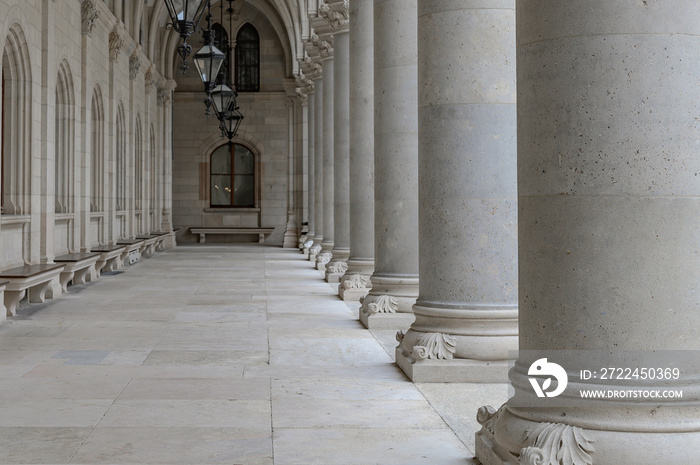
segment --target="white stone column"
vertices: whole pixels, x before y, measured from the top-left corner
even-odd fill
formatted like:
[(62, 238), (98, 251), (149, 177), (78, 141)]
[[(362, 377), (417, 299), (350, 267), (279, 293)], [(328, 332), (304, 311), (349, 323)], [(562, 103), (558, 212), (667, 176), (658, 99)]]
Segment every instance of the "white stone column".
[(352, 103), (349, 108), (350, 124), (350, 256), (347, 262), (348, 270), (340, 280), (339, 295), (344, 300), (359, 300), (369, 292), (370, 278), (374, 270), (374, 101), (373, 0), (354, 0), (350, 5), (350, 45), (349, 49), (350, 99)]
[(412, 308), (418, 294), (418, 192), (417, 75), (416, 0), (375, 0), (374, 5), (375, 151), (375, 271), (371, 278), (372, 289), (364, 299), (360, 312), (360, 319), (369, 329), (407, 329), (414, 319)]
[[(700, 152), (697, 115), (700, 104), (697, 58), (700, 47), (700, 4), (691, 1), (665, 2), (649, 1), (631, 2), (542, 0), (517, 2), (519, 269), (520, 356), (510, 376), (516, 395), (497, 413), (482, 407), (478, 418), (484, 427), (475, 440), (477, 456), (483, 464), (562, 463), (555, 455), (573, 457), (571, 464), (657, 465), (697, 463), (700, 455), (700, 398), (697, 381), (700, 376), (700, 309), (697, 290), (700, 279), (700, 180)], [(682, 398), (655, 397), (583, 399), (579, 391), (591, 389), (615, 392), (681, 391)], [(563, 384), (564, 373), (569, 379), (563, 392), (541, 399), (535, 395), (535, 383), (547, 394), (554, 394)], [(548, 369), (556, 384), (537, 377), (539, 367)], [(547, 368), (532, 362), (530, 350), (546, 358)], [(657, 375), (673, 366), (679, 369), (679, 378)], [(651, 368), (656, 374), (653, 380), (641, 370)], [(591, 378), (579, 374), (583, 368), (592, 370)], [(550, 369), (554, 362), (562, 367), (558, 374)]]
[(454, 0), (443, 2), (418, 0), (419, 152), (420, 262), (420, 293), (414, 309), (416, 319), (407, 333), (397, 335), (402, 341), (396, 351), (396, 362), (413, 382), (491, 382), (507, 380), (508, 350), (517, 350), (517, 232), (515, 20), (514, 1), (485, 0), (473, 5)]
[(334, 129), (333, 144), (334, 172), (334, 246), (332, 252), (332, 258), (326, 267), (326, 281), (330, 283), (337, 283), (347, 270), (347, 260), (350, 254), (350, 223), (349, 142), (349, 109), (350, 105), (349, 94), (349, 34), (346, 27), (345, 31), (334, 33), (334, 65), (333, 104), (334, 112), (333, 121)]
[(315, 231), (314, 242), (309, 252), (309, 260), (314, 263), (322, 248), (324, 224), (323, 171), (323, 110), (324, 80), (320, 77), (314, 80), (314, 170), (313, 174), (314, 180), (314, 197)]
[(331, 48), (330, 54), (326, 54), (322, 63), (324, 80), (323, 91), (323, 140), (322, 144), (323, 164), (323, 240), (321, 244), (322, 249), (316, 259), (316, 269), (325, 273), (326, 265), (332, 257), (332, 250), (334, 246), (334, 159), (333, 155), (334, 141), (334, 127), (333, 123), (334, 111), (334, 62)]
[(308, 123), (307, 128), (308, 150), (307, 164), (308, 202), (308, 230), (306, 236), (305, 241), (300, 245), (305, 255), (309, 254), (315, 238), (315, 142), (315, 93), (308, 94)]

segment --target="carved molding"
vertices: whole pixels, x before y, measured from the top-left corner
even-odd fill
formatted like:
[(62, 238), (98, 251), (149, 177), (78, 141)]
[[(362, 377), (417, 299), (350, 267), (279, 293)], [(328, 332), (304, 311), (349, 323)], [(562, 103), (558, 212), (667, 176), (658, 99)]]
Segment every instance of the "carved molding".
[(328, 252), (322, 252), (324, 253), (319, 253), (317, 256), (317, 264), (325, 265), (326, 264), (331, 261), (332, 255), (332, 254)]
[(82, 22), (82, 34), (86, 35), (90, 35), (94, 28), (95, 22), (99, 16), (99, 12), (96, 7), (92, 0), (84, 0), (82, 4), (82, 10), (81, 8), (82, 16), (81, 20)]
[(146, 93), (150, 93), (152, 90), (156, 85), (158, 81), (158, 80), (154, 72), (153, 67), (151, 67), (146, 71), (145, 75), (144, 80), (146, 91)]
[(319, 17), (323, 18), (328, 24), (332, 33), (344, 32), (348, 30), (349, 24), (349, 0), (344, 0), (342, 4), (340, 4), (340, 9), (337, 10), (330, 7), (331, 6), (324, 2), (319, 3), (318, 13)]
[(453, 359), (456, 348), (456, 337), (440, 333), (425, 333), (420, 336), (412, 350), (412, 354), (415, 360), (434, 359)]
[(129, 60), (129, 76), (130, 80), (135, 80), (138, 74), (138, 72), (142, 64), (138, 56), (136, 51), (132, 55)]
[(370, 276), (363, 275), (359, 274), (355, 274), (348, 279), (343, 281), (343, 289), (360, 289), (370, 287), (371, 281)]
[(347, 271), (348, 267), (347, 263), (343, 261), (338, 261), (331, 263), (327, 266), (327, 270), (331, 273), (344, 273)]
[(111, 61), (116, 61), (124, 45), (124, 40), (120, 32), (116, 29), (111, 32), (109, 39), (109, 56)]
[(552, 423), (543, 423), (527, 433), (525, 447), (521, 449), (519, 461), (520, 465), (592, 465), (594, 460), (590, 454), (594, 453), (593, 440), (587, 437), (585, 430), (574, 426)]
[(310, 254), (315, 255), (317, 255), (320, 251), (322, 248), (320, 244), (315, 244), (317, 245), (313, 245), (310, 249)]
[(482, 429), (484, 429), (493, 435), (494, 433), (494, 426), (502, 412), (505, 408), (505, 404), (497, 411), (492, 407), (488, 405), (480, 407), (477, 412), (476, 418), (478, 423), (482, 425)]
[(387, 295), (382, 295), (377, 298), (375, 302), (368, 304), (368, 309), (369, 313), (395, 313), (398, 309), (398, 303), (397, 299), (393, 296)]

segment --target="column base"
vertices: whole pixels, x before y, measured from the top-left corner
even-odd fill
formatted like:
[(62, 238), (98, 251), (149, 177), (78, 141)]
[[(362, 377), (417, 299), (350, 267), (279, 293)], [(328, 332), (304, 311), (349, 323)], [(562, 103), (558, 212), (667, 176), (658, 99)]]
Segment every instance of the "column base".
[(362, 306), (359, 311), (359, 319), (366, 328), (372, 330), (395, 330), (397, 329), (404, 330), (409, 328), (415, 319), (414, 315), (410, 313), (378, 313), (370, 314), (363, 312)]
[(498, 411), (486, 406), (480, 408), (476, 417), (483, 428), (475, 434), (475, 454), (481, 465), (514, 465), (548, 463), (561, 463), (557, 456), (570, 457), (572, 465), (632, 465), (685, 464), (696, 463), (700, 454), (700, 431), (676, 431), (677, 427), (667, 424), (665, 428), (639, 424), (653, 420), (655, 414), (663, 412), (664, 406), (650, 404), (644, 415), (646, 421), (635, 422), (633, 418), (628, 418), (630, 430), (624, 431), (607, 429), (606, 422), (611, 417), (622, 419), (629, 415), (628, 409), (601, 410), (599, 420), (594, 429), (582, 428), (575, 425), (575, 419), (559, 415), (566, 423), (541, 422), (524, 419), (513, 413), (504, 405)]
[(326, 274), (325, 278), (328, 283), (340, 283), (340, 278), (346, 273), (347, 269), (347, 263), (344, 261), (338, 260), (334, 260), (328, 263), (326, 267)]
[[(507, 383), (509, 366), (508, 361), (489, 361), (465, 359), (421, 359), (408, 354), (400, 344), (396, 349), (395, 359), (396, 363), (412, 382), (433, 383)], [(397, 334), (397, 339), (401, 337)]]
[(351, 301), (360, 301), (370, 292), (370, 288), (346, 288), (341, 284), (338, 291), (339, 298), (346, 302)]

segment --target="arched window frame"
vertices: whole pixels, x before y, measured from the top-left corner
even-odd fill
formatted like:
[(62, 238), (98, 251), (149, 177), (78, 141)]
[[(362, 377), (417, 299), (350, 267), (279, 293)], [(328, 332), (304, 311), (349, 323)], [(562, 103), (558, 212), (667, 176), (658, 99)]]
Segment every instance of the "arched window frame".
[(142, 127), (140, 115), (137, 115), (135, 123), (134, 164), (133, 169), (134, 189), (133, 187), (134, 209), (141, 212), (144, 207), (144, 191), (143, 187), (144, 175), (143, 177), (144, 169), (143, 144)]
[(104, 137), (105, 129), (103, 104), (100, 89), (96, 87), (92, 97), (91, 108), (91, 122), (90, 141), (91, 161), (90, 208), (92, 212), (104, 212)]
[[(234, 208), (246, 209), (259, 207), (259, 177), (260, 173), (259, 160), (259, 155), (250, 147), (244, 144), (238, 143), (220, 145), (209, 154), (209, 204), (212, 209), (223, 208), (229, 209)], [(229, 202), (220, 202), (214, 203), (214, 193), (216, 189), (220, 189), (218, 180), (225, 176), (229, 177), (230, 195)], [(235, 197), (235, 193), (243, 178), (253, 182), (252, 193), (252, 198), (247, 202), (237, 201)], [(215, 156), (219, 151), (228, 150), (230, 158), (230, 173), (218, 172), (213, 160)], [(252, 169), (252, 173), (247, 169), (241, 170), (237, 168), (238, 164), (235, 161), (236, 154), (249, 153), (253, 158), (251, 165)], [(239, 152), (235, 151), (238, 147)]]
[(120, 103), (117, 110), (116, 127), (116, 150), (115, 154), (116, 162), (116, 181), (115, 185), (116, 191), (116, 211), (125, 211), (127, 207), (126, 203), (127, 197), (126, 193), (127, 189), (126, 183), (127, 177), (126, 142), (126, 133), (124, 112), (123, 105)]
[(235, 57), (236, 78), (235, 80), (237, 92), (260, 92), (260, 37), (256, 28), (250, 23), (245, 23), (239, 30), (236, 36)]
[(75, 109), (72, 77), (68, 65), (64, 60), (59, 67), (57, 78), (55, 101), (55, 133), (54, 137), (55, 171), (55, 213), (70, 213), (74, 211), (73, 204), (74, 178), (75, 174), (73, 169), (75, 154)]

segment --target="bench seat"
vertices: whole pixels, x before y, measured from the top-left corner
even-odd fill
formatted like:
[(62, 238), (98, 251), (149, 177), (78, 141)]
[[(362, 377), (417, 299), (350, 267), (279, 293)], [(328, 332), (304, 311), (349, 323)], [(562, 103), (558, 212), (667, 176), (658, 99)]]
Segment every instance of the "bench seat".
[(62, 255), (54, 258), (54, 263), (61, 263), (65, 264), (64, 270), (60, 274), (60, 281), (63, 293), (67, 292), (67, 284), (72, 281), (73, 284), (84, 284), (89, 281), (97, 279), (96, 264), (100, 257), (100, 253), (92, 252), (81, 252)]
[(191, 234), (199, 235), (199, 243), (205, 243), (205, 235), (210, 234), (227, 235), (231, 234), (235, 235), (246, 234), (258, 234), (259, 238), (258, 243), (264, 243), (265, 239), (265, 236), (271, 234), (274, 230), (274, 228), (256, 228), (234, 227), (205, 227), (201, 228), (190, 228), (189, 230)]
[(56, 298), (61, 294), (62, 290), (60, 282), (60, 273), (64, 270), (65, 264), (39, 264), (35, 265), (27, 265), (6, 270), (0, 272), (0, 281), (7, 281), (4, 293), (4, 302), (7, 316), (14, 316), (19, 303), (26, 294), (28, 289), (29, 299), (30, 303), (43, 303), (48, 298)]
[(125, 249), (122, 254), (121, 257), (122, 264), (127, 263), (127, 259), (130, 253), (137, 250), (139, 257), (138, 255), (137, 261), (140, 257), (140, 252), (143, 245), (145, 241), (142, 239), (120, 239), (115, 244), (125, 246)]
[(121, 257), (126, 247), (117, 245), (104, 245), (91, 248), (91, 251), (100, 254), (95, 266), (97, 278), (101, 276), (101, 271), (104, 269), (109, 272), (116, 271), (123, 267), (123, 263), (121, 261)]
[(144, 242), (140, 250), (140, 254), (145, 257), (149, 257), (155, 254), (158, 240), (159, 236), (154, 234), (150, 235), (144, 235), (136, 236), (136, 240), (143, 240)]

